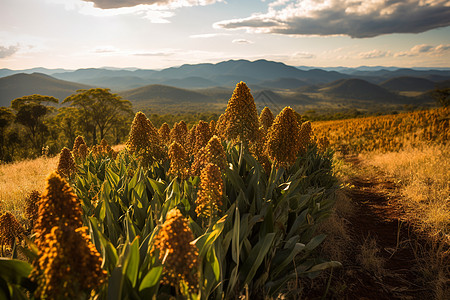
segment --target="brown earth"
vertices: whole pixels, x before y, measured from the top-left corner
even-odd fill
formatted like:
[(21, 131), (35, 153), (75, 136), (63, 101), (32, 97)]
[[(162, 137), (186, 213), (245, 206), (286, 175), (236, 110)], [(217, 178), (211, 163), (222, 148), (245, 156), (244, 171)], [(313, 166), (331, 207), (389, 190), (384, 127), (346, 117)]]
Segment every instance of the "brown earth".
[[(346, 220), (350, 239), (344, 250), (346, 258), (342, 262), (343, 267), (334, 271), (330, 288), (325, 299), (375, 299), (379, 300), (390, 299), (433, 299), (433, 294), (420, 272), (417, 263), (417, 257), (414, 250), (417, 245), (426, 245), (425, 241), (415, 234), (410, 224), (405, 221), (404, 213), (398, 201), (400, 196), (396, 194), (396, 187), (393, 182), (375, 170), (366, 166), (355, 156), (346, 156), (345, 161), (357, 169), (358, 176), (350, 178), (350, 187), (346, 192), (351, 201), (354, 211)], [(381, 267), (377, 268), (364, 265), (363, 260), (370, 262), (374, 258), (361, 256), (364, 241), (375, 240), (375, 257)], [(323, 282), (322, 291), (318, 293), (305, 293), (302, 298), (309, 299), (323, 299)]]

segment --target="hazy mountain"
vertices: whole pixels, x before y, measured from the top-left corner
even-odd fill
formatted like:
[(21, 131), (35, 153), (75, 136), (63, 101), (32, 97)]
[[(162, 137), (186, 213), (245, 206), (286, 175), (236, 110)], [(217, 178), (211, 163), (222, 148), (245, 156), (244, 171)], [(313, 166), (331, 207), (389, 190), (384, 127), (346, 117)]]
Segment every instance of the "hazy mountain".
[(50, 69), (38, 67), (34, 68), (22, 70), (18, 70), (4, 69), (0, 69), (0, 77), (4, 77), (16, 74), (22, 73), (29, 74), (36, 73), (40, 73), (48, 75), (51, 75), (55, 73), (70, 71), (62, 68), (56, 69)]
[(21, 73), (1, 78), (0, 79), (0, 106), (10, 106), (11, 101), (17, 98), (28, 95), (37, 94), (52, 96), (58, 98), (61, 102), (67, 97), (74, 93), (79, 89), (84, 89), (91, 88), (87, 85), (82, 85), (82, 84), (59, 80), (47, 75), (39, 73), (27, 74)]
[(330, 84), (323, 88), (319, 89), (320, 92), (334, 97), (346, 99), (372, 100), (376, 100), (378, 102), (386, 102), (394, 100), (400, 100), (400, 97), (393, 93), (379, 86), (360, 79), (347, 79), (343, 80), (339, 80)]
[(201, 88), (205, 88), (217, 86), (220, 86), (220, 83), (205, 78), (194, 76), (190, 77), (189, 77), (178, 79), (163, 80), (159, 82), (159, 84), (166, 85), (168, 85), (180, 88), (196, 89)]
[(157, 102), (161, 104), (168, 104), (186, 102), (206, 102), (210, 99), (207, 95), (197, 92), (184, 89), (177, 88), (169, 86), (161, 85), (154, 84), (118, 93), (124, 98), (131, 101), (132, 103), (147, 102)]
[(382, 87), (392, 91), (425, 91), (434, 89), (436, 85), (436, 82), (423, 78), (412, 77), (408, 77), (396, 77), (383, 82), (379, 85)]

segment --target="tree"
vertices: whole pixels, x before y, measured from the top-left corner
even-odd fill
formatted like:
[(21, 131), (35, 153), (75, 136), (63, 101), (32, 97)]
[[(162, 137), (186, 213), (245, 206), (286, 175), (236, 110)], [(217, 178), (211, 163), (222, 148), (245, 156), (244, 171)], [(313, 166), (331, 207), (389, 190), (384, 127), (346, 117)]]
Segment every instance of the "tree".
[(441, 89), (437, 89), (433, 91), (432, 92), (432, 96), (438, 103), (444, 107), (446, 107), (450, 106), (450, 88), (445, 88)]
[(109, 130), (121, 116), (126, 115), (132, 116), (133, 114), (131, 107), (131, 102), (122, 99), (119, 95), (111, 93), (109, 89), (95, 88), (87, 90), (78, 90), (77, 93), (66, 98), (63, 102), (63, 104), (70, 103), (70, 105), (79, 109), (84, 120), (93, 127), (91, 127), (93, 138), (93, 142), (97, 143), (97, 128), (100, 134), (100, 140), (103, 139)]
[(26, 127), (29, 133), (31, 142), (34, 149), (39, 152), (43, 145), (45, 138), (45, 134), (48, 130), (44, 123), (45, 117), (55, 109), (42, 103), (58, 103), (58, 99), (51, 96), (44, 96), (35, 94), (33, 95), (25, 96), (16, 99), (11, 102), (11, 106), (16, 112), (15, 122), (16, 122)]
[(14, 120), (14, 115), (12, 111), (8, 108), (4, 107), (0, 107), (0, 160), (5, 160), (7, 150), (6, 135), (6, 129)]

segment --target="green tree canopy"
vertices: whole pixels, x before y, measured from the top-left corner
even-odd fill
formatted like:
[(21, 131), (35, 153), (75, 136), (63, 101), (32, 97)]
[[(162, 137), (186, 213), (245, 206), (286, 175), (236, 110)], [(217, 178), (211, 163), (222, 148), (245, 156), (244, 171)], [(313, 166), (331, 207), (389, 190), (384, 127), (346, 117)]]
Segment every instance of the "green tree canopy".
[(16, 112), (15, 121), (20, 124), (26, 127), (29, 132), (32, 145), (35, 150), (40, 151), (44, 141), (45, 137), (44, 133), (47, 129), (44, 123), (44, 120), (47, 115), (54, 110), (54, 107), (45, 104), (56, 103), (60, 102), (57, 98), (50, 96), (46, 96), (35, 94), (26, 96), (15, 99), (11, 102), (11, 106)]
[(432, 92), (432, 96), (438, 103), (444, 107), (446, 107), (450, 106), (450, 88), (446, 88), (442, 89), (437, 89), (433, 91)]
[(111, 127), (116, 123), (117, 119), (124, 115), (128, 115), (131, 117), (133, 114), (131, 102), (127, 100), (123, 100), (119, 95), (111, 93), (109, 89), (95, 88), (87, 90), (78, 90), (76, 94), (71, 95), (64, 100), (62, 104), (70, 103), (70, 105), (79, 109), (84, 120), (92, 125), (92, 130), (94, 143), (97, 142), (97, 128), (100, 134), (100, 139), (103, 139)]

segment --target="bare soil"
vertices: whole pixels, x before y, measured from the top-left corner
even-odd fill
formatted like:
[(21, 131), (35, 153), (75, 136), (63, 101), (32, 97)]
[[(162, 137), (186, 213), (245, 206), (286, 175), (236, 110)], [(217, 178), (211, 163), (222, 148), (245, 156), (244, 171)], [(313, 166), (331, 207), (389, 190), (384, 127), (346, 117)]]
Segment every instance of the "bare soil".
[[(396, 188), (394, 183), (383, 175), (365, 165), (355, 156), (348, 156), (344, 159), (358, 170), (358, 176), (350, 179), (351, 188), (347, 192), (355, 211), (347, 220), (349, 233), (351, 238), (346, 254), (346, 258), (342, 263), (344, 267), (334, 271), (331, 285), (325, 299), (433, 299), (433, 293), (421, 274), (417, 264), (417, 258), (414, 250), (417, 244), (425, 245), (427, 243), (413, 232), (412, 226), (405, 221), (404, 213), (398, 201), (400, 196), (396, 194)], [(375, 239), (378, 251), (375, 255), (382, 262), (382, 272), (365, 267), (360, 259), (370, 259), (370, 257), (361, 258), (361, 248), (366, 239)], [(320, 299), (324, 296), (312, 293), (307, 293), (305, 299)]]

